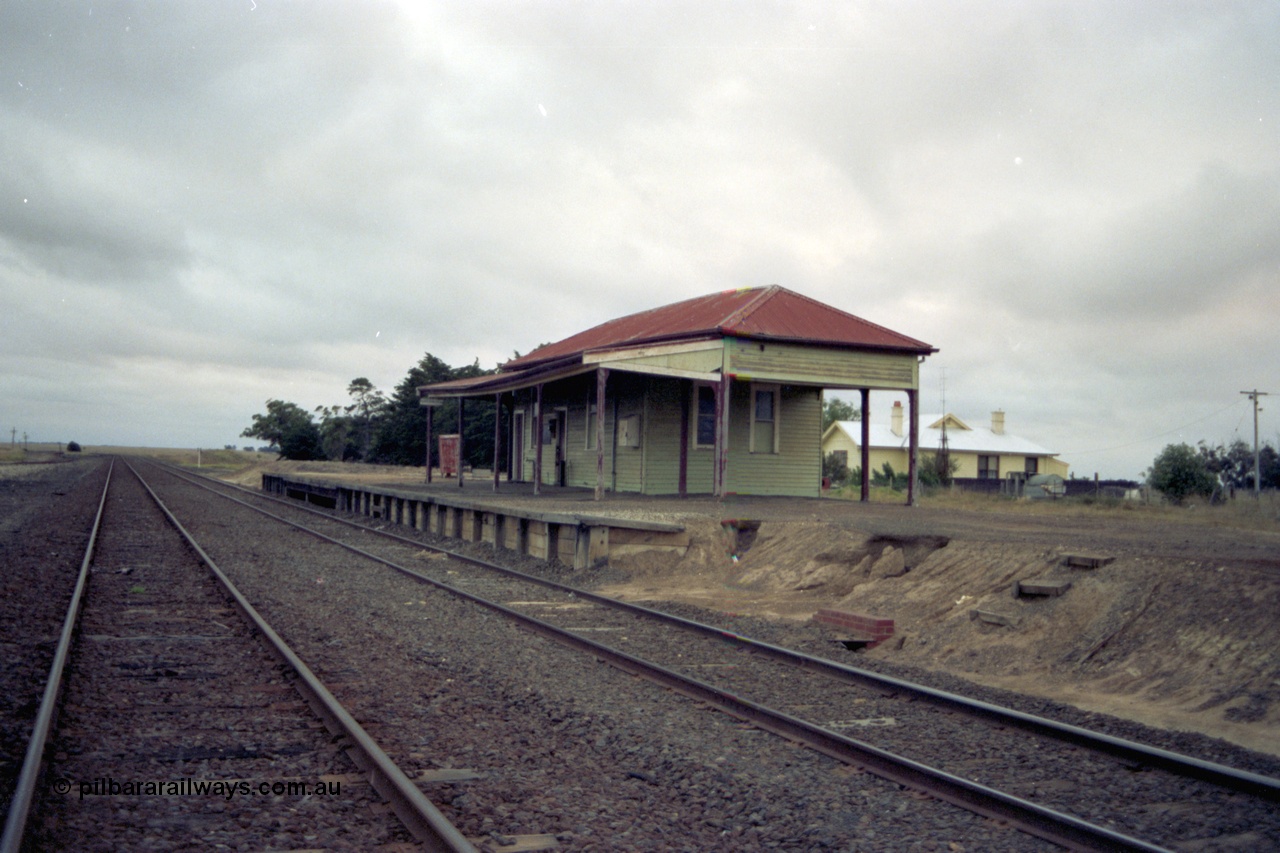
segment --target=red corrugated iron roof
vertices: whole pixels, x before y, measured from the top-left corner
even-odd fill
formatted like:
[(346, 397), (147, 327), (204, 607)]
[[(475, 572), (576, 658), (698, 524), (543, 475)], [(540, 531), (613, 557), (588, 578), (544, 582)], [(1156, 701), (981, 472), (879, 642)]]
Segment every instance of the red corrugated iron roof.
[(686, 300), (612, 320), (505, 363), (497, 374), (454, 380), (420, 387), (419, 395), (471, 396), (525, 386), (531, 381), (570, 375), (583, 371), (583, 353), (649, 344), (685, 342), (731, 336), (808, 344), (928, 354), (938, 351), (931, 346), (779, 286), (726, 291)]
[(521, 369), (591, 351), (662, 342), (672, 342), (711, 337), (732, 336), (816, 344), (916, 352), (926, 354), (938, 351), (929, 345), (774, 284), (766, 287), (726, 291), (690, 299), (615, 319), (533, 351), (504, 365), (502, 370)]

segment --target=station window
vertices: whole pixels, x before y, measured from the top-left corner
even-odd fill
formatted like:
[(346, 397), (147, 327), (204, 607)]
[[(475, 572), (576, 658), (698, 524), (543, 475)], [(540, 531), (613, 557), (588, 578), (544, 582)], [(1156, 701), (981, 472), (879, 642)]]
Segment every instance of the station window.
[(714, 387), (708, 384), (699, 384), (695, 386), (696, 392), (696, 408), (694, 414), (696, 420), (695, 439), (695, 447), (714, 448), (715, 440), (716, 418), (716, 397)]
[(779, 453), (779, 426), (778, 422), (779, 404), (779, 386), (772, 384), (764, 384), (752, 383), (751, 388), (752, 409), (751, 414), (750, 453)]

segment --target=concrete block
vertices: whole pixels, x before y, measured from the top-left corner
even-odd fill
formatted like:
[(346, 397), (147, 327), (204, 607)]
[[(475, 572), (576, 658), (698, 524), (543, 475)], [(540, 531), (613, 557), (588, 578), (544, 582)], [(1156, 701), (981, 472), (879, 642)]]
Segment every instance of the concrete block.
[(1015, 596), (1059, 597), (1072, 587), (1072, 581), (1046, 578), (1017, 581), (1015, 585)]
[(1064, 564), (1072, 568), (1087, 569), (1095, 569), (1106, 565), (1114, 561), (1115, 557), (1095, 554), (1070, 554), (1064, 556)]
[(610, 529), (606, 526), (579, 526), (576, 530), (576, 534), (574, 546), (573, 567), (578, 570), (592, 568), (608, 563), (610, 542), (609, 537)]
[(544, 560), (550, 560), (553, 554), (552, 547), (551, 524), (543, 521), (529, 521), (527, 527), (527, 554), (532, 557)]
[(1016, 618), (993, 612), (977, 609), (970, 609), (970, 621), (978, 621), (988, 624), (1004, 627), (1016, 627), (1017, 622)]
[(465, 508), (460, 511), (461, 531), (461, 537), (464, 541), (477, 542), (481, 540), (483, 533), (483, 511)]

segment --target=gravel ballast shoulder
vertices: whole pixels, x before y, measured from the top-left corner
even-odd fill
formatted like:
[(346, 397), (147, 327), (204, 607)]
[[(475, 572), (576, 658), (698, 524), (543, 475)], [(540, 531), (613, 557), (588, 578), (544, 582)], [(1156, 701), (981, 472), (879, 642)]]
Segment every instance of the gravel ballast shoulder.
[(0, 814), (6, 813), (21, 766), (96, 509), (108, 466), (103, 461), (86, 459), (63, 464), (13, 465), (0, 467), (0, 660), (0, 757)]
[(272, 522), (227, 508), (170, 481), (156, 487), (198, 538), (208, 540), (213, 555), (324, 676), (395, 759), (424, 769), (471, 768), (479, 779), (433, 787), (428, 793), (464, 833), (486, 837), (550, 832), (568, 850), (949, 850), (1036, 850), (1050, 846), (809, 752), (520, 630), (495, 614), (333, 551), (332, 547), (281, 533)]

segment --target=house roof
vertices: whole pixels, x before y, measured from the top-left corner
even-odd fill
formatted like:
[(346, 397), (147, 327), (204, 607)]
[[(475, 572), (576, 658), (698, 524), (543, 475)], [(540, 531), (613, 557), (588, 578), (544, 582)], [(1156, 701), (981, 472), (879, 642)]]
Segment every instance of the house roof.
[(728, 336), (931, 354), (937, 350), (931, 346), (779, 286), (772, 286), (725, 291), (690, 299), (611, 320), (507, 362), (502, 369), (522, 369), (595, 350), (644, 344), (679, 342)]
[[(947, 438), (950, 451), (997, 455), (1056, 456), (1057, 453), (1024, 438), (1006, 433), (997, 434), (988, 427), (955, 428), (956, 423), (966, 423), (949, 414), (921, 414), (918, 440), (920, 449), (926, 451), (941, 447), (941, 423), (945, 417), (948, 423)], [(874, 449), (907, 449), (909, 438), (905, 424), (902, 436), (892, 433), (890, 426), (872, 423), (869, 430), (869, 446)], [(828, 429), (828, 434), (835, 428), (840, 428), (854, 444), (860, 443), (862, 425), (860, 421), (836, 421)]]

